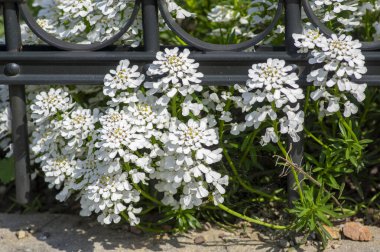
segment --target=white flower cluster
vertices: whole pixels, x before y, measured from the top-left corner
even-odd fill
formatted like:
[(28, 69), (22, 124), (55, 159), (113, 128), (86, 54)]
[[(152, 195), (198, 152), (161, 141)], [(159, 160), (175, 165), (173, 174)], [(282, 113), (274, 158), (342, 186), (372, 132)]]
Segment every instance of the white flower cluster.
[[(222, 160), (221, 149), (211, 150), (208, 148), (219, 143), (216, 129), (210, 127), (215, 126), (206, 117), (197, 122), (191, 119), (186, 123), (176, 120), (172, 120), (168, 131), (162, 138), (165, 145), (162, 157), (158, 163), (158, 170), (152, 176), (160, 181), (155, 185), (157, 190), (164, 193), (163, 204), (170, 205), (175, 208), (190, 209), (203, 203), (203, 199), (210, 197), (209, 187), (213, 187), (212, 196), (216, 205), (223, 202), (222, 196), (225, 192), (224, 186), (228, 186), (228, 178), (213, 170), (213, 169), (209, 166)], [(179, 200), (174, 196), (181, 190)]]
[(108, 99), (109, 108), (85, 109), (74, 102), (67, 91), (61, 88), (42, 91), (35, 97), (31, 106), (33, 123), (37, 126), (32, 138), (32, 150), (44, 173), (49, 186), (62, 189), (56, 198), (63, 201), (73, 194), (79, 195), (82, 210), (80, 214), (86, 216), (97, 213), (99, 222), (105, 224), (120, 222), (122, 216), (127, 218), (131, 225), (137, 225), (141, 219), (135, 215), (141, 212), (139, 205), (140, 194), (136, 187), (140, 184), (147, 184), (152, 179), (157, 182), (155, 186), (158, 191), (165, 193), (161, 203), (174, 208), (190, 209), (199, 206), (212, 197), (215, 204), (223, 202), (223, 195), (228, 184), (228, 178), (213, 170), (212, 165), (222, 160), (221, 149), (215, 148), (220, 142), (213, 117), (201, 117), (190, 105), (188, 109), (193, 112), (193, 119), (180, 119), (171, 115), (166, 107), (167, 103), (160, 102), (167, 94), (166, 90), (174, 90), (189, 99), (194, 91), (203, 90), (200, 85), (202, 74), (197, 72), (198, 64), (188, 58), (189, 51), (181, 52), (176, 48), (157, 55), (157, 59), (149, 70), (150, 74), (163, 75), (159, 82), (166, 85), (144, 91), (144, 86), (150, 86), (144, 81), (145, 76), (138, 72), (138, 66), (131, 66), (128, 60), (121, 61), (117, 68), (105, 76), (103, 92)]
[(188, 58), (191, 52), (187, 49), (180, 53), (178, 47), (173, 49), (165, 49), (165, 52), (158, 52), (156, 56), (158, 59), (151, 64), (147, 72), (147, 76), (160, 77), (157, 81), (145, 82), (144, 86), (149, 89), (147, 93), (148, 95), (163, 94), (156, 103), (161, 105), (166, 106), (170, 101), (178, 93), (183, 96), (191, 95), (195, 92), (200, 92), (204, 88), (200, 85), (203, 74), (197, 71), (200, 63), (195, 63), (195, 60)]
[[(265, 133), (261, 140), (261, 145), (265, 145), (271, 142), (278, 142), (281, 134), (288, 134), (295, 143), (300, 140), (298, 133), (303, 130), (304, 114), (299, 105), (299, 101), (305, 98), (302, 90), (296, 82), (299, 77), (293, 72), (293, 67), (285, 65), (285, 61), (276, 59), (268, 59), (266, 63), (254, 64), (249, 71), (249, 79), (244, 87), (236, 85), (235, 88), (241, 93), (241, 97), (235, 100), (237, 104), (245, 115), (245, 121), (240, 124), (233, 124), (231, 133), (237, 135), (247, 128), (253, 127), (257, 130), (261, 125), (268, 126)], [(280, 113), (285, 115), (282, 118)], [(279, 123), (280, 129), (277, 128)]]
[[(218, 24), (216, 28), (212, 30), (211, 34), (215, 36), (222, 36), (228, 34), (232, 34), (235, 36), (241, 36), (245, 38), (253, 38), (257, 33), (257, 31), (251, 28), (264, 27), (273, 20), (273, 13), (276, 9), (276, 5), (277, 1), (273, 0), (254, 0), (249, 2), (247, 7), (243, 8), (239, 5), (218, 4), (212, 7), (207, 16), (208, 20), (213, 23)], [(284, 30), (282, 25), (278, 25), (274, 33), (283, 33)], [(273, 38), (270, 38), (263, 43), (269, 43)]]
[(311, 0), (313, 10), (318, 14), (316, 15), (322, 16), (322, 22), (328, 22), (335, 21), (342, 25), (343, 28), (338, 28), (340, 32), (351, 32), (361, 24), (361, 12), (359, 12), (359, 5), (358, 1), (352, 0)]
[(311, 51), (311, 57), (308, 62), (316, 67), (307, 77), (307, 81), (312, 83), (316, 88), (311, 94), (311, 98), (316, 101), (320, 101), (320, 116), (330, 115), (340, 111), (342, 104), (344, 107), (344, 116), (349, 117), (353, 114), (357, 114), (358, 108), (352, 101), (362, 102), (365, 98), (366, 84), (359, 84), (354, 82), (352, 78), (360, 79), (367, 71), (365, 64), (365, 58), (360, 49), (361, 43), (357, 40), (353, 40), (351, 36), (342, 35), (338, 36), (333, 34), (331, 38), (327, 38), (314, 29), (314, 31), (306, 30), (304, 34), (294, 34), (293, 36), (296, 41), (296, 46), (300, 48), (300, 52), (306, 52)]
[(8, 86), (4, 85), (0, 85), (0, 150), (4, 151), (7, 156), (8, 156), (12, 155), (11, 146), (11, 142), (10, 131), (11, 127), (10, 114), (9, 95)]
[[(134, 214), (139, 212), (140, 208), (134, 208), (132, 203), (139, 202), (139, 193), (133, 188), (128, 180), (129, 174), (121, 170), (121, 165), (118, 161), (121, 155), (126, 158), (125, 152), (133, 148), (128, 146), (122, 151), (116, 153), (112, 151), (121, 150), (121, 142), (125, 143), (129, 141), (122, 131), (123, 127), (130, 130), (130, 125), (122, 118), (118, 121), (120, 114), (116, 113), (112, 114), (112, 108), (104, 115), (96, 109), (85, 109), (72, 102), (68, 92), (62, 89), (55, 89), (51, 88), (48, 92), (42, 91), (35, 98), (31, 106), (33, 122), (36, 126), (32, 136), (32, 151), (35, 156), (35, 161), (40, 163), (41, 168), (50, 187), (54, 187), (61, 190), (56, 199), (62, 201), (66, 200), (71, 194), (79, 192), (82, 210), (81, 215), (88, 216), (93, 212), (97, 213), (99, 222), (107, 224), (120, 222), (120, 213), (126, 209), (131, 224), (138, 224), (139, 220)], [(102, 146), (108, 144), (108, 149)], [(98, 129), (99, 123), (103, 127)], [(126, 138), (120, 140), (120, 136)]]

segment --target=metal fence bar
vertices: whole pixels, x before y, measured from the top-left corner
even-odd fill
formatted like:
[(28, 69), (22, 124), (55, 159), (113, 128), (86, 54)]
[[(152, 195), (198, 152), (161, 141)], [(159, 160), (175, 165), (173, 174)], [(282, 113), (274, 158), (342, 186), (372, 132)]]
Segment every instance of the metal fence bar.
[[(10, 103), (12, 122), (12, 131), (13, 153), (15, 164), (16, 196), (17, 203), (24, 204), (28, 203), (30, 196), (30, 184), (29, 161), (29, 150), (28, 139), (25, 92), (25, 85), (12, 86), (9, 86)], [(17, 4), (8, 2), (3, 5), (4, 14), (5, 36), (7, 50), (11, 52), (18, 52), (21, 48), (21, 36)], [(9, 63), (5, 66), (4, 71), (5, 75), (12, 77), (18, 74), (20, 70), (19, 64)]]
[[(301, 0), (285, 0), (285, 30), (286, 46), (286, 50), (291, 58), (299, 58), (301, 57), (297, 52), (298, 49), (294, 46), (294, 40), (292, 36), (295, 33), (302, 33), (301, 3)], [(301, 140), (298, 142), (293, 142), (289, 136), (288, 141), (288, 145), (289, 153), (290, 157), (294, 163), (302, 167), (303, 156), (304, 152), (304, 143), (303, 138), (301, 133)], [(297, 199), (299, 195), (295, 189), (295, 176), (290, 172), (287, 177), (288, 201), (289, 205), (292, 206), (292, 202)], [(303, 178), (301, 173), (298, 176), (300, 181)]]
[(150, 52), (155, 52), (159, 51), (160, 47), (159, 36), (158, 10), (157, 2), (156, 0), (142, 0), (143, 27), (143, 31), (144, 47), (145, 51)]

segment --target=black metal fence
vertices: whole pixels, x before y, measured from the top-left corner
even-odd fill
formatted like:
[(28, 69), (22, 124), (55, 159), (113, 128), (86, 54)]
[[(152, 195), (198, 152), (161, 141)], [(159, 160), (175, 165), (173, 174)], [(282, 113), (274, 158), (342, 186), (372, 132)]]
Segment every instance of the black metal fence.
[[(9, 85), (10, 101), (12, 121), (12, 136), (16, 177), (16, 198), (19, 203), (24, 204), (28, 202), (30, 195), (30, 184), (27, 118), (26, 113), (25, 85), (63, 85), (67, 84), (88, 85), (98, 85), (103, 82), (104, 75), (122, 59), (128, 59), (134, 64), (144, 67), (155, 59), (155, 54), (160, 48), (158, 12), (162, 15), (166, 23), (172, 31), (188, 44), (192, 52), (191, 57), (200, 62), (200, 71), (204, 73), (203, 83), (210, 85), (229, 85), (237, 83), (245, 83), (248, 69), (255, 63), (266, 61), (267, 58), (278, 58), (297, 65), (300, 71), (301, 85), (306, 85), (304, 70), (308, 64), (306, 56), (298, 54), (291, 34), (302, 32), (302, 25), (301, 14), (303, 9), (312, 23), (328, 36), (333, 33), (316, 17), (311, 8), (308, 0), (279, 0), (273, 20), (264, 31), (247, 41), (238, 44), (228, 45), (219, 45), (207, 43), (191, 36), (182, 29), (171, 16), (167, 8), (164, 0), (135, 0), (134, 9), (130, 18), (117, 34), (105, 42), (88, 45), (80, 45), (58, 40), (38, 26), (31, 13), (25, 0), (0, 0), (3, 10), (5, 34), (5, 46), (0, 47), (0, 83)], [(380, 84), (380, 42), (363, 43), (364, 54), (369, 72), (359, 82), (375, 86)], [(113, 45), (128, 29), (132, 25), (141, 7), (142, 8), (144, 45), (144, 50), (119, 47)], [(268, 36), (282, 17), (285, 17), (285, 46), (281, 48), (265, 48), (257, 47), (256, 52), (243, 52), (243, 50), (256, 45)], [(22, 46), (19, 15), (36, 35), (48, 45)], [(296, 143), (292, 143), (291, 156), (294, 162), (300, 164), (303, 157), (303, 141)], [(289, 201), (298, 195), (290, 188), (294, 183), (294, 178), (289, 174), (288, 181)]]

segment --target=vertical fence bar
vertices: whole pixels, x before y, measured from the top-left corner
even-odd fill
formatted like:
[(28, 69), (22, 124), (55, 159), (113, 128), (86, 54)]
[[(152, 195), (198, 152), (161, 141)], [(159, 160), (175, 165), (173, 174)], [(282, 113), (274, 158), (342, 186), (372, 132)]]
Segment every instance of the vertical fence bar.
[[(17, 203), (24, 204), (28, 203), (30, 195), (30, 183), (29, 160), (28, 134), (27, 127), (26, 106), (25, 89), (25, 85), (18, 85), (16, 86), (9, 86), (9, 90), (11, 114), (13, 153), (15, 164), (16, 194)], [(7, 51), (16, 52), (21, 49), (21, 36), (18, 12), (18, 8), (16, 3), (6, 2), (3, 7), (5, 35), (5, 38)], [(5, 74), (9, 76), (17, 75), (20, 69), (18, 65), (14, 63), (10, 63), (5, 66)]]
[(151, 52), (155, 52), (159, 51), (160, 44), (159, 39), (159, 31), (158, 14), (158, 10), (157, 1), (155, 0), (142, 0), (142, 4), (143, 26), (143, 33), (144, 45), (145, 51)]
[[(160, 47), (159, 29), (158, 14), (158, 9), (157, 0), (142, 0), (142, 4), (143, 26), (143, 30), (144, 50), (147, 52), (151, 52), (155, 53), (159, 51)], [(154, 185), (158, 181), (153, 181), (149, 186), (149, 192), (153, 195), (155, 191)], [(146, 71), (149, 67), (147, 64), (145, 68)]]
[[(300, 56), (297, 52), (298, 49), (294, 46), (294, 40), (291, 34), (298, 33), (302, 33), (301, 5), (301, 0), (285, 0), (285, 31), (286, 45), (286, 49), (289, 55), (295, 58)], [(291, 158), (294, 163), (300, 166), (302, 165), (304, 148), (303, 136), (301, 136), (301, 140), (296, 143), (289, 138), (289, 142), (288, 146), (290, 150), (289, 154)], [(295, 184), (295, 178), (291, 172), (287, 177), (288, 195), (288, 201), (290, 206), (292, 206), (292, 202), (299, 196), (296, 190), (294, 190)], [(303, 175), (299, 174), (299, 180), (303, 180)]]

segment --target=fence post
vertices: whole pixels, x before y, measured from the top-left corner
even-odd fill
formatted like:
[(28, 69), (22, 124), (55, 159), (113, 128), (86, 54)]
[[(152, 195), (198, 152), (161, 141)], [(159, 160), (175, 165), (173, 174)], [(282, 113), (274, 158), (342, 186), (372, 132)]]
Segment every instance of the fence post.
[[(291, 34), (298, 33), (302, 33), (301, 5), (301, 0), (285, 0), (285, 30), (286, 48), (287, 52), (291, 57), (296, 58), (301, 57), (297, 52), (298, 49), (294, 46), (294, 40)], [(299, 142), (295, 143), (289, 138), (289, 142), (288, 147), (290, 151), (289, 155), (294, 163), (300, 166), (302, 165), (304, 148), (304, 138), (302, 134)], [(295, 178), (291, 172), (290, 172), (287, 178), (288, 196), (288, 202), (290, 206), (292, 206), (292, 202), (297, 199), (299, 195), (295, 189), (294, 191), (295, 183)], [(299, 174), (299, 180), (303, 180), (303, 175)]]
[(144, 47), (145, 51), (150, 52), (158, 52), (160, 47), (159, 36), (158, 9), (157, 2), (156, 0), (142, 0), (142, 4), (143, 26), (143, 31)]
[[(11, 85), (9, 88), (9, 92), (11, 112), (12, 136), (14, 162), (15, 169), (16, 191), (16, 199), (18, 203), (23, 204), (29, 203), (30, 195), (30, 182), (29, 159), (28, 133), (27, 126), (26, 106), (25, 89), (25, 85)], [(5, 2), (3, 8), (4, 19), (5, 37), (7, 51), (13, 52), (17, 52), (21, 50), (21, 35), (17, 3)], [(20, 73), (20, 67), (15, 63), (8, 63), (4, 69), (4, 74), (11, 78)]]

